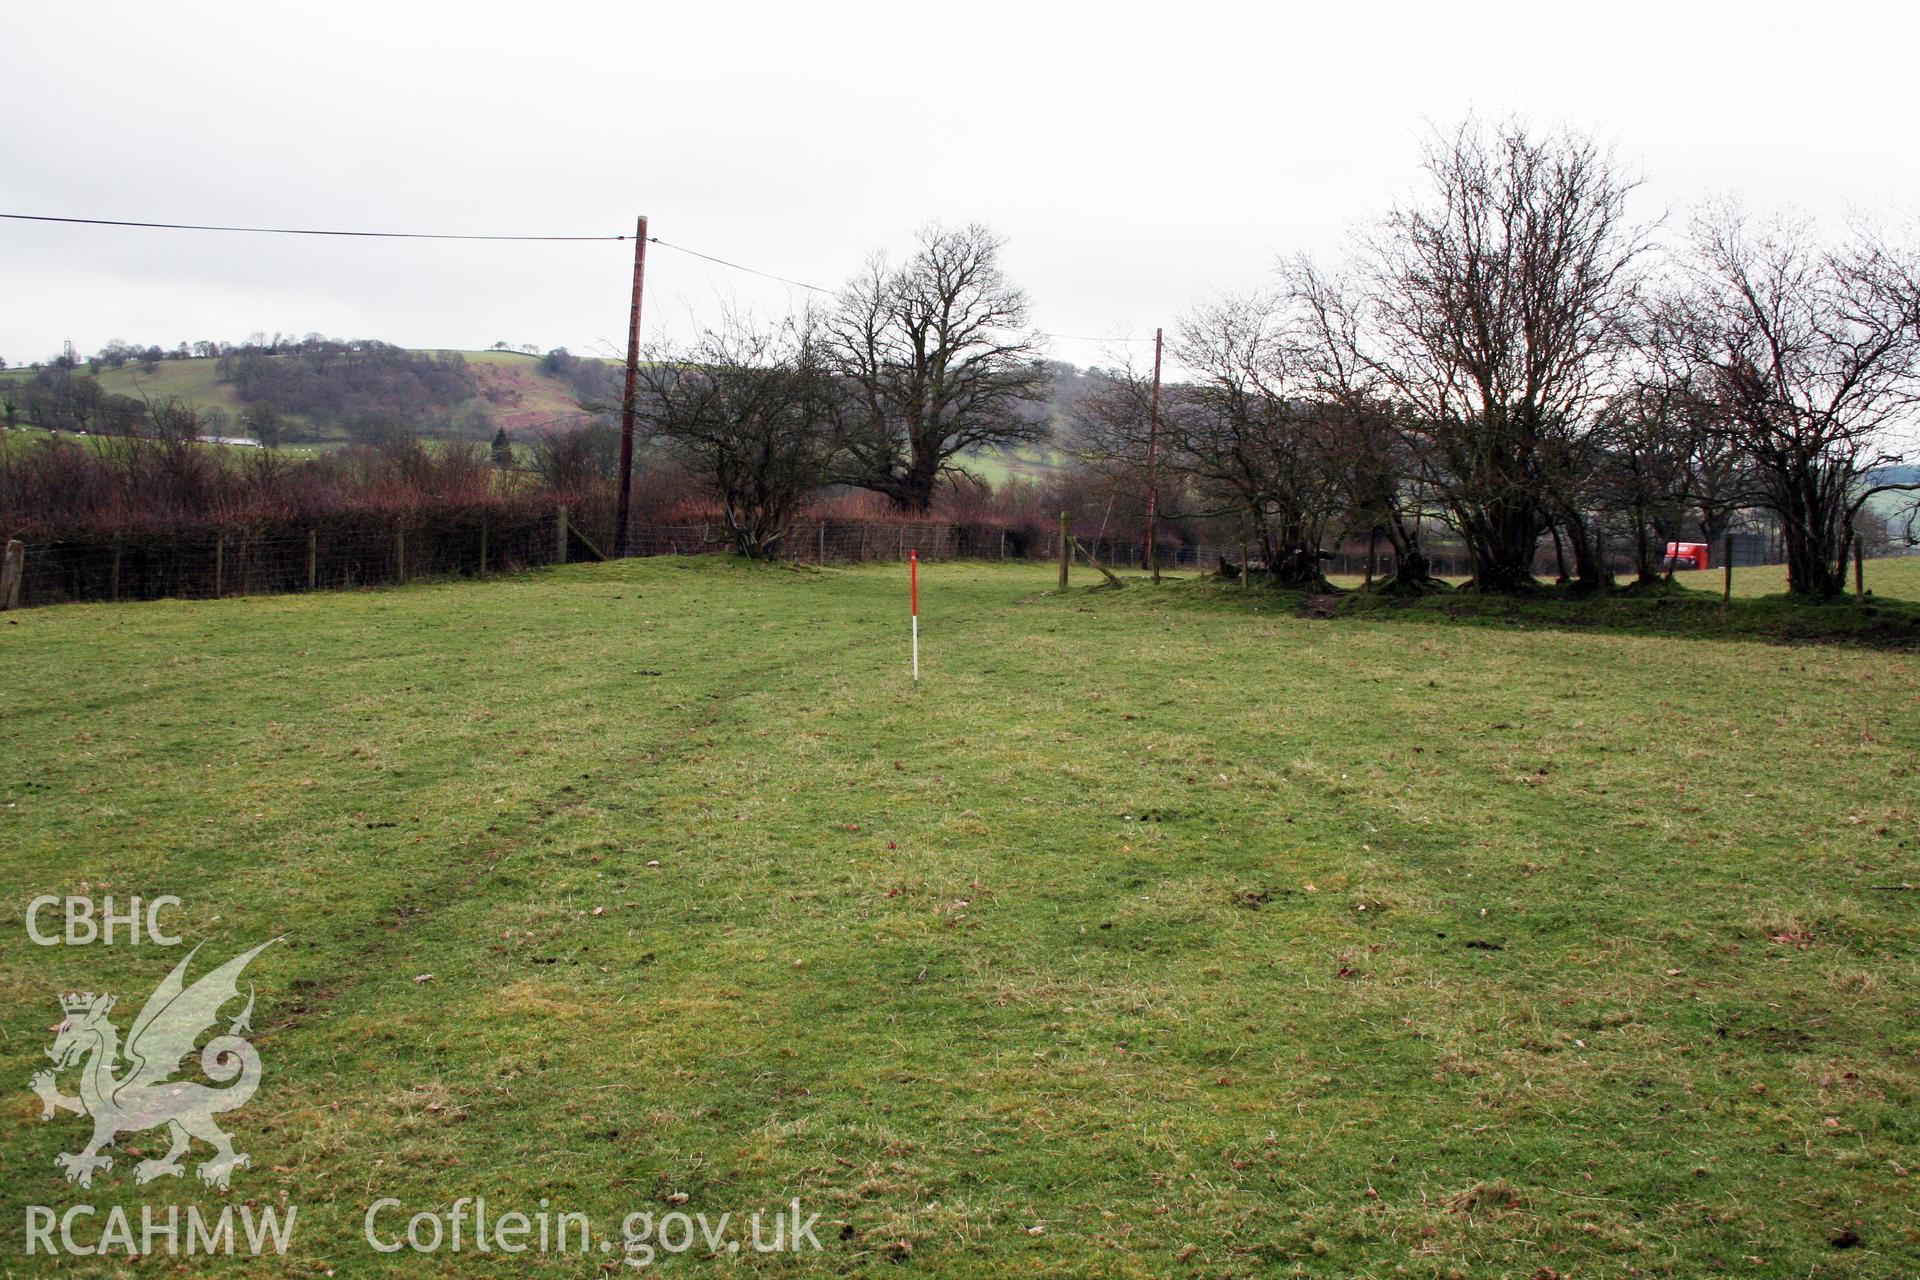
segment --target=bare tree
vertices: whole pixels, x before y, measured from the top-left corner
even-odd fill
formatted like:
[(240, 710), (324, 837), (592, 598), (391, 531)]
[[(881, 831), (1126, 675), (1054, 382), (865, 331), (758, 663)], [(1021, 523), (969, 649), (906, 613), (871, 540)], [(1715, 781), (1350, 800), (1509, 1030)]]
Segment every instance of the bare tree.
[(898, 268), (877, 254), (845, 288), (823, 327), (835, 369), (845, 389), (843, 408), (845, 448), (836, 480), (881, 493), (903, 510), (926, 511), (942, 473), (959, 470), (954, 460), (972, 448), (1043, 440), (1050, 426), (1040, 403), (1044, 391), (1026, 295), (1007, 279), (999, 263), (1004, 241), (983, 225), (971, 224), (954, 230), (932, 225), (919, 232), (916, 252)]
[(1779, 222), (1754, 230), (1734, 206), (1717, 206), (1696, 219), (1680, 285), (1656, 308), (1657, 345), (1665, 363), (1711, 399), (1719, 432), (1751, 464), (1756, 502), (1780, 523), (1791, 593), (1828, 598), (1844, 591), (1850, 550), (1864, 506), (1878, 492), (1920, 489), (1920, 483), (1884, 480), (1881, 473), (1906, 459), (1895, 438), (1920, 399), (1920, 280), (1913, 255), (1896, 249), (1874, 234), (1857, 230), (1836, 244), (1823, 244), (1803, 223)]
[(1325, 446), (1333, 480), (1339, 489), (1351, 524), (1368, 533), (1370, 561), (1379, 538), (1386, 538), (1394, 554), (1395, 573), (1377, 585), (1379, 590), (1418, 594), (1438, 587), (1421, 544), (1427, 516), (1421, 432), (1416, 421), (1363, 354), (1360, 322), (1349, 284), (1324, 272), (1303, 256), (1282, 266), (1302, 369), (1326, 415)]
[[(1631, 187), (1592, 141), (1568, 132), (1538, 137), (1514, 122), (1488, 132), (1470, 124), (1430, 147), (1424, 164), (1433, 189), (1428, 202), (1394, 211), (1359, 255), (1352, 352), (1419, 436), (1421, 465), (1473, 556), (1480, 590), (1513, 591), (1529, 583), (1536, 544), (1557, 518), (1583, 531), (1584, 471), (1594, 458), (1585, 438), (1624, 342), (1642, 240), (1626, 223), (1626, 203)], [(1581, 540), (1581, 577), (1599, 576), (1595, 549)]]
[(1599, 417), (1603, 456), (1594, 478), (1595, 507), (1625, 521), (1631, 532), (1636, 581), (1644, 586), (1660, 579), (1666, 542), (1679, 536), (1688, 506), (1689, 470), (1699, 437), (1689, 429), (1685, 388), (1663, 379), (1649, 378), (1635, 382), (1611, 399)]
[(1333, 418), (1326, 403), (1309, 395), (1298, 356), (1299, 347), (1277, 300), (1261, 294), (1218, 298), (1187, 315), (1176, 329), (1172, 352), (1189, 376), (1163, 397), (1162, 438), (1167, 467), (1186, 476), (1193, 506), (1174, 515), (1234, 518), (1260, 542), (1273, 582), (1294, 587), (1323, 585), (1321, 542), (1338, 503), (1338, 486), (1328, 447)]
[[(1069, 453), (1087, 470), (1091, 495), (1104, 506), (1117, 511), (1123, 522), (1144, 524), (1149, 473), (1148, 459), (1152, 409), (1152, 377), (1150, 368), (1143, 369), (1127, 360), (1112, 368), (1091, 369), (1080, 377), (1085, 386), (1065, 413), (1071, 431), (1065, 442)], [(1157, 511), (1177, 519), (1185, 504), (1184, 476), (1174, 468), (1164, 465), (1153, 468)]]
[(531, 442), (532, 468), (547, 487), (561, 494), (584, 495), (617, 477), (618, 434), (603, 424), (588, 422), (549, 428), (536, 435)]
[(837, 452), (832, 379), (816, 325), (810, 315), (769, 325), (730, 315), (717, 330), (706, 331), (685, 350), (656, 353), (637, 370), (638, 392), (652, 435), (702, 481), (719, 505), (727, 535), (738, 555), (772, 559), (805, 502), (821, 487)]

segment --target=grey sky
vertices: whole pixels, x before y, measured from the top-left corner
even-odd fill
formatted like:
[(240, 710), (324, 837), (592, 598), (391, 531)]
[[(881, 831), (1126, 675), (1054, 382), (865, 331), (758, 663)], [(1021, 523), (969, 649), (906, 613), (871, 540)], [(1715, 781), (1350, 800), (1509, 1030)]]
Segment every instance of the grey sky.
[[(1592, 131), (1642, 174), (1648, 216), (1727, 191), (1837, 219), (1853, 207), (1906, 215), (1920, 209), (1914, 88), (1920, 9), (1908, 4), (1643, 3), (1167, 4), (587, 4), (61, 5), (9, 1), (1, 21), (8, 109), (0, 125), (0, 211), (168, 221), (490, 233), (622, 233), (642, 211), (662, 239), (821, 285), (837, 285), (871, 249), (901, 246), (924, 220), (984, 220), (1011, 238), (1008, 265), (1054, 333), (1150, 332), (1206, 290), (1258, 283), (1280, 252), (1335, 250), (1344, 229), (1410, 191), (1426, 125), (1506, 112)], [(256, 330), (378, 337), (412, 346), (482, 347), (498, 339), (588, 351), (624, 341), (627, 245), (466, 245), (54, 227), (0, 221), (0, 354), (17, 363), (107, 342), (243, 337)], [(788, 306), (791, 290), (660, 248), (649, 257), (648, 328), (681, 332), (724, 297), (765, 310)], [(1086, 364), (1100, 346), (1061, 338), (1056, 353)]]

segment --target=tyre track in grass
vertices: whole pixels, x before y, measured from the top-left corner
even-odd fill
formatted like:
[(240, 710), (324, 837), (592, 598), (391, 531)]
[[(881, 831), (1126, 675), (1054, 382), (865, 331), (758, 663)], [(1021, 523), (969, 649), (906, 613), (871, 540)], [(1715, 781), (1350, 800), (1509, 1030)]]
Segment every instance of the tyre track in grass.
[[(643, 742), (624, 749), (620, 760), (553, 785), (531, 799), (517, 831), (501, 833), (477, 859), (452, 861), (441, 875), (413, 887), (342, 930), (328, 930), (334, 941), (362, 940), (355, 949), (352, 969), (296, 980), (307, 996), (284, 1016), (262, 1022), (271, 1033), (299, 1030), (317, 1009), (382, 982), (383, 961), (403, 942), (424, 943), (423, 935), (456, 911), (485, 908), (476, 894), (511, 857), (527, 848), (557, 819), (590, 803), (592, 784), (607, 777), (662, 777), (703, 746), (702, 737), (726, 722), (740, 699), (763, 692), (770, 677), (823, 665), (823, 660), (877, 647), (878, 641), (848, 643), (846, 631), (829, 623), (825, 637), (802, 649), (787, 641), (777, 657), (743, 660), (716, 672), (705, 654), (680, 651), (708, 677), (699, 690), (684, 693), (677, 702), (690, 713), (684, 720), (663, 724)], [(862, 609), (866, 596), (856, 593), (804, 601), (809, 607)], [(466, 838), (474, 842), (491, 833), (485, 829)], [(750, 656), (735, 648), (727, 656)], [(672, 661), (678, 654), (648, 659)], [(675, 702), (663, 700), (658, 706), (671, 708)], [(818, 591), (828, 583), (809, 583)], [(651, 800), (638, 813), (651, 811)]]

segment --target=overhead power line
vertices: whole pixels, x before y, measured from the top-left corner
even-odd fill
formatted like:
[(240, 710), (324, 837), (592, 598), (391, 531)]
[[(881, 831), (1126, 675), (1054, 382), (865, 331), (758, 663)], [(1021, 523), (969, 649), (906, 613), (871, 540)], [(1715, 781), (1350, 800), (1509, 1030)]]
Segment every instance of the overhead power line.
[(831, 294), (833, 290), (743, 265), (665, 241), (656, 236), (650, 236), (648, 242), (733, 269), (745, 272), (818, 293)]
[(548, 242), (621, 241), (629, 239), (627, 235), (498, 235), (289, 228), (170, 223), (5, 213), (0, 218), (11, 220), (116, 227), (287, 235), (479, 241), (544, 241)]
[[(574, 242), (624, 242), (633, 238), (625, 234), (601, 235), (510, 235), (268, 227), (209, 224), (195, 224), (11, 213), (0, 213), (0, 219), (79, 225), (257, 234), (477, 241)], [(723, 266), (819, 293), (830, 293), (834, 290), (751, 267), (651, 236), (648, 242)]]
[[(595, 235), (512, 235), (270, 227), (210, 224), (195, 224), (11, 213), (0, 213), (0, 219), (75, 225), (235, 233), (335, 237), (498, 242), (625, 242), (634, 238), (627, 234)], [(819, 294), (833, 295), (836, 290), (742, 264), (649, 235), (647, 242), (734, 270)], [(1145, 338), (1059, 334), (1049, 334), (1049, 338), (1106, 344), (1147, 342)]]

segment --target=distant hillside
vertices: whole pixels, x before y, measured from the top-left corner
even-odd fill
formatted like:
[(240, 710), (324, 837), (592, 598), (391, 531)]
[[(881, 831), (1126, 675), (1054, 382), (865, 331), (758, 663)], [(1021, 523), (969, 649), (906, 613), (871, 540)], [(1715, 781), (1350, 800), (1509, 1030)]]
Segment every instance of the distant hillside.
[[(13, 425), (97, 432), (148, 430), (157, 411), (175, 402), (198, 415), (197, 433), (208, 436), (266, 437), (272, 444), (327, 446), (398, 433), (486, 440), (501, 427), (524, 443), (544, 429), (583, 420), (580, 402), (611, 403), (620, 393), (617, 362), (576, 356), (560, 348), (542, 355), (511, 351), (413, 351), (376, 344), (345, 344), (321, 340), (227, 349), (223, 354), (188, 356), (155, 348), (109, 351), (72, 369), (17, 369), (0, 372), (0, 388), (12, 387)], [(1033, 445), (1016, 451), (982, 450), (965, 459), (969, 470), (997, 487), (1011, 480), (1045, 480), (1056, 474), (1064, 458), (1048, 445)], [(1077, 371), (1061, 366), (1063, 390), (1072, 389)]]
[[(127, 362), (114, 368), (83, 362), (70, 372), (48, 369), (16, 369), (0, 372), (0, 383), (15, 404), (14, 424), (84, 430), (94, 420), (105, 426), (143, 408), (176, 402), (211, 420), (214, 434), (259, 434), (248, 428), (255, 417), (275, 418), (281, 442), (339, 443), (376, 430), (487, 438), (500, 427), (520, 436), (583, 418), (578, 402), (619, 393), (612, 362), (577, 358), (562, 351), (543, 356), (502, 351), (412, 352), (391, 348), (403, 368), (406, 357), (440, 376), (427, 380), (395, 377), (392, 359), (372, 377), (354, 354), (261, 353)], [(69, 402), (77, 389), (92, 409), (72, 417)], [(71, 420), (57, 421), (66, 408)]]

